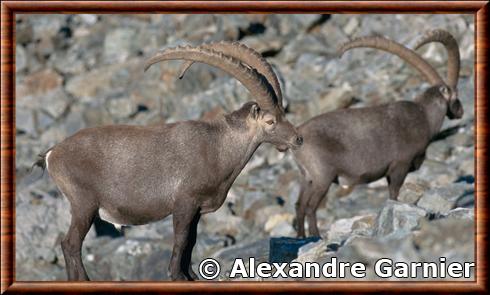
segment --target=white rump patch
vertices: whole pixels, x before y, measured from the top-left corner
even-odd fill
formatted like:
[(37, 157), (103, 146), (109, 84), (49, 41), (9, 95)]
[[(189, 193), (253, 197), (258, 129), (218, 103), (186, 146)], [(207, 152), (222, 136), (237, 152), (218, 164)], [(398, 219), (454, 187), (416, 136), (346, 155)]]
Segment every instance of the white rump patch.
[(48, 159), (52, 151), (50, 149), (46, 155), (45, 160), (46, 164), (46, 168), (49, 172), (49, 166)]

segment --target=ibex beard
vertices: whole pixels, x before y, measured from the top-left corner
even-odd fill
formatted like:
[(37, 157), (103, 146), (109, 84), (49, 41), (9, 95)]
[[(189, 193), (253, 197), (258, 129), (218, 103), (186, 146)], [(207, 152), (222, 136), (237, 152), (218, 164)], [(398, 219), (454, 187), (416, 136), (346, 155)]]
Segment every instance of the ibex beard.
[[(217, 210), (223, 203), (232, 184), (259, 145), (264, 142), (272, 143), (279, 149), (296, 148), (302, 144), (302, 139), (292, 124), (286, 119), (280, 96), (275, 89), (277, 80), (266, 61), (251, 49), (235, 43), (217, 43), (216, 48), (211, 44), (195, 47), (178, 47), (160, 51), (147, 61), (147, 67), (157, 62), (167, 60), (183, 60), (206, 63), (224, 70), (240, 81), (250, 92), (257, 101), (245, 103), (240, 109), (211, 121), (189, 121), (149, 126), (116, 125), (84, 129), (51, 148), (36, 164), (42, 167), (47, 167), (49, 174), (63, 194), (70, 201), (72, 218), (70, 228), (61, 243), (69, 280), (89, 280), (81, 259), (81, 249), (84, 238), (97, 214), (108, 221), (121, 225), (141, 225), (160, 220), (173, 214), (174, 244), (169, 269), (172, 280), (193, 280), (198, 278), (191, 268), (191, 253), (196, 242), (197, 226), (201, 215)], [(230, 55), (226, 54), (229, 49), (234, 49)]]

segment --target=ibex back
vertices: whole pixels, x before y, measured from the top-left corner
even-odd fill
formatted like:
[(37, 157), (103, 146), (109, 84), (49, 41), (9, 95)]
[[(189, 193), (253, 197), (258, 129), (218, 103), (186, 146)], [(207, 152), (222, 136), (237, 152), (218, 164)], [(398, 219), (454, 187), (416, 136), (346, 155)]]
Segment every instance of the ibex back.
[(296, 130), (286, 118), (276, 77), (269, 64), (253, 50), (237, 43), (215, 43), (196, 47), (178, 47), (161, 51), (147, 61), (146, 68), (159, 61), (183, 59), (188, 61), (205, 63), (219, 68), (234, 76), (248, 89), (257, 101), (244, 104), (239, 110), (210, 121), (190, 121), (150, 126), (133, 126), (121, 125), (90, 128), (82, 130), (53, 147), (36, 163), (40, 166), (46, 166), (51, 177), (71, 204), (72, 219), (68, 233), (61, 243), (64, 255), (69, 280), (89, 280), (81, 259), (81, 248), (83, 240), (97, 214), (104, 219), (118, 225), (140, 225), (159, 220), (173, 213), (174, 245), (169, 268), (173, 280), (198, 279), (197, 275), (192, 271), (190, 257), (196, 241), (197, 225), (201, 214), (215, 211), (222, 205), (233, 182), (261, 143), (268, 142), (283, 150), (301, 145), (302, 141)]
[(344, 109), (316, 116), (297, 128), (303, 136), (305, 143), (303, 147), (293, 152), (296, 161), (301, 171), (301, 186), (297, 209), (298, 237), (305, 237), (304, 220), (307, 216), (310, 236), (319, 236), (316, 217), (316, 211), (321, 201), (325, 196), (332, 182), (337, 182), (347, 186), (374, 181), (383, 177), (388, 179), (390, 199), (396, 199), (406, 176), (410, 172), (418, 169), (424, 161), (426, 149), (434, 135), (439, 132), (445, 116), (452, 118), (462, 118), (463, 109), (458, 98), (457, 87), (459, 68), (459, 49), (456, 41), (447, 31), (435, 30), (429, 32), (419, 40), (415, 48), (434, 41), (444, 44), (448, 52), (448, 80), (446, 84), (432, 67), (415, 52), (393, 41), (380, 37), (369, 37), (359, 38), (340, 46), (340, 55), (351, 48), (370, 47), (386, 51), (399, 56), (417, 69), (432, 85), (414, 100), (415, 102), (401, 101), (378, 106), (355, 109)]

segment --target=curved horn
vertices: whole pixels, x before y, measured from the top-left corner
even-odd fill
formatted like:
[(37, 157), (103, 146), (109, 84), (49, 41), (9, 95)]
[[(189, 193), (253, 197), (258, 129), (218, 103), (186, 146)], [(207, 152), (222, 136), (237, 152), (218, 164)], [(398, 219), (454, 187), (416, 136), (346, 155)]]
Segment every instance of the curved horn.
[(445, 47), (447, 51), (448, 56), (447, 67), (447, 83), (451, 88), (455, 89), (459, 78), (460, 64), (460, 56), (459, 47), (457, 42), (453, 36), (447, 31), (440, 29), (436, 29), (427, 32), (417, 41), (413, 49), (416, 50), (428, 43), (433, 42), (438, 42), (442, 43)]
[[(221, 52), (224, 54), (239, 60), (244, 64), (255, 69), (266, 78), (269, 83), (273, 88), (278, 100), (278, 105), (282, 106), (282, 94), (279, 81), (272, 67), (260, 53), (244, 44), (236, 42), (219, 41), (221, 42), (214, 42), (200, 45), (199, 48), (205, 48)], [(195, 62), (191, 61), (186, 61), (182, 67), (179, 76), (180, 80), (184, 76), (189, 67)]]
[(254, 97), (259, 105), (265, 109), (274, 109), (277, 105), (277, 98), (267, 81), (255, 70), (245, 66), (238, 60), (213, 50), (203, 48), (186, 46), (180, 46), (163, 50), (157, 53), (145, 62), (145, 71), (152, 65), (158, 62), (168, 60), (185, 60), (204, 63), (219, 68), (233, 76), (245, 86)]
[(366, 47), (378, 49), (397, 55), (417, 69), (427, 79), (431, 85), (440, 85), (445, 83), (434, 68), (416, 53), (410, 49), (398, 43), (380, 36), (375, 36), (373, 37), (361, 37), (345, 43), (339, 47), (338, 52), (340, 57), (348, 50), (353, 48)]

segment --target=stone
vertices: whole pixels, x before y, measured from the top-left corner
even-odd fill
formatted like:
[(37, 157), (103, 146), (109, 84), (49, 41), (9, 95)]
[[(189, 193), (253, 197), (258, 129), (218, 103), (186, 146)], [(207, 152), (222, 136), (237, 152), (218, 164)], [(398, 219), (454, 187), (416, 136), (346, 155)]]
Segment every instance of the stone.
[(16, 110), (16, 127), (17, 131), (19, 131), (32, 135), (36, 135), (37, 131), (35, 125), (34, 114), (32, 110), (25, 108), (21, 107), (17, 107)]
[(80, 106), (72, 106), (72, 107), (70, 111), (67, 115), (64, 120), (63, 125), (62, 125), (66, 135), (69, 136), (84, 128), (86, 126)]
[(294, 217), (292, 214), (288, 213), (284, 213), (282, 214), (277, 214), (270, 216), (264, 226), (264, 230), (267, 232), (272, 232), (276, 226), (281, 225), (285, 222), (287, 223), (285, 224), (292, 224), (292, 221)]
[(358, 234), (362, 232), (365, 234), (369, 234), (369, 231), (374, 228), (375, 219), (376, 215), (363, 215), (361, 216), (356, 216), (352, 218), (343, 219), (339, 219), (334, 222), (330, 227), (327, 233), (327, 239), (328, 243), (333, 243), (342, 244), (354, 231)]
[(456, 261), (467, 262), (474, 261), (474, 222), (472, 219), (448, 218), (426, 222), (422, 222), (420, 230), (414, 234), (413, 242), (419, 250), (421, 257), (425, 260), (432, 260), (437, 257), (445, 257), (449, 261)]
[(60, 88), (47, 94), (40, 97), (38, 102), (43, 110), (44, 110), (51, 116), (55, 119), (59, 118), (64, 114), (68, 107), (70, 102), (70, 99), (64, 91)]
[[(125, 63), (118, 63), (94, 69), (83, 74), (75, 76), (67, 81), (65, 88), (68, 92), (76, 98), (88, 102), (92, 101), (96, 97), (107, 97), (124, 92), (126, 87), (128, 87), (128, 82), (133, 80), (142, 75), (141, 65), (138, 60), (132, 60)], [(123, 81), (114, 78), (114, 73), (120, 73), (118, 77), (123, 77)], [(125, 73), (132, 73), (129, 75), (123, 73)]]
[[(33, 28), (30, 21), (29, 17), (25, 16), (21, 14), (16, 14), (15, 19), (16, 23), (15, 28), (15, 40), (17, 44), (23, 45), (32, 42), (33, 36)], [(16, 49), (20, 47), (18, 46), (17, 45)]]
[(449, 211), (446, 215), (448, 219), (452, 218), (457, 219), (463, 219), (474, 220), (475, 216), (475, 209), (473, 208), (456, 208), (454, 209)]
[(93, 25), (97, 22), (98, 18), (97, 15), (91, 14), (79, 14), (78, 16), (80, 17), (83, 22), (84, 23), (88, 25)]
[(429, 188), (429, 184), (424, 181), (420, 181), (416, 182), (405, 182), (402, 186), (399, 193), (397, 200), (404, 203), (412, 204), (416, 204), (419, 199), (423, 196), (425, 191)]
[(424, 194), (417, 203), (417, 207), (418, 206), (430, 212), (437, 213), (446, 213), (450, 210), (454, 208), (457, 201), (463, 194), (467, 187), (467, 184), (457, 183), (441, 187), (434, 187), (425, 192)]
[(327, 90), (327, 94), (319, 97), (319, 103), (318, 101), (320, 113), (324, 113), (338, 109), (348, 107), (351, 102), (352, 102), (353, 98), (353, 94), (352, 89), (349, 83), (345, 82), (340, 86), (333, 88)]
[(16, 73), (21, 71), (25, 70), (27, 66), (28, 60), (27, 56), (26, 51), (23, 46), (19, 45), (16, 46), (15, 57), (15, 64), (16, 70), (15, 68)]
[(125, 281), (140, 280), (169, 280), (167, 271), (171, 253), (171, 249), (159, 240), (143, 239), (130, 239), (120, 238), (98, 243), (91, 244), (93, 259), (85, 262), (88, 271), (92, 276), (98, 280), (120, 280)]
[(133, 101), (126, 97), (117, 97), (119, 98), (115, 98), (108, 100), (107, 104), (107, 108), (111, 116), (116, 119), (123, 119), (128, 117), (132, 114), (136, 112), (136, 107), (133, 103)]
[(376, 235), (383, 236), (400, 233), (403, 234), (408, 233), (418, 227), (420, 222), (426, 215), (426, 211), (416, 206), (389, 200), (388, 201), (378, 216), (376, 226)]
[(35, 96), (45, 94), (60, 87), (63, 81), (63, 79), (57, 72), (52, 69), (45, 69), (38, 72), (25, 76), (23, 80), (17, 83), (16, 92), (17, 97), (21, 98), (25, 96)]
[(131, 56), (133, 48), (137, 46), (132, 42), (136, 36), (136, 32), (130, 28), (118, 28), (114, 30), (109, 32), (108, 32), (105, 38), (104, 43), (104, 55), (106, 62), (122, 62), (126, 60)]
[[(255, 258), (256, 263), (264, 262), (268, 262), (269, 254), (269, 239), (259, 238), (251, 242), (249, 241), (241, 241), (235, 245), (220, 249), (214, 253), (211, 257), (219, 261), (223, 270), (231, 270), (231, 266), (235, 259), (240, 258), (247, 263), (249, 258)], [(226, 272), (222, 272), (220, 279), (226, 279), (227, 274)]]
[(297, 233), (296, 232), (292, 225), (292, 222), (287, 222), (289, 221), (284, 220), (275, 225), (269, 232), (271, 237), (282, 237), (293, 236)]

